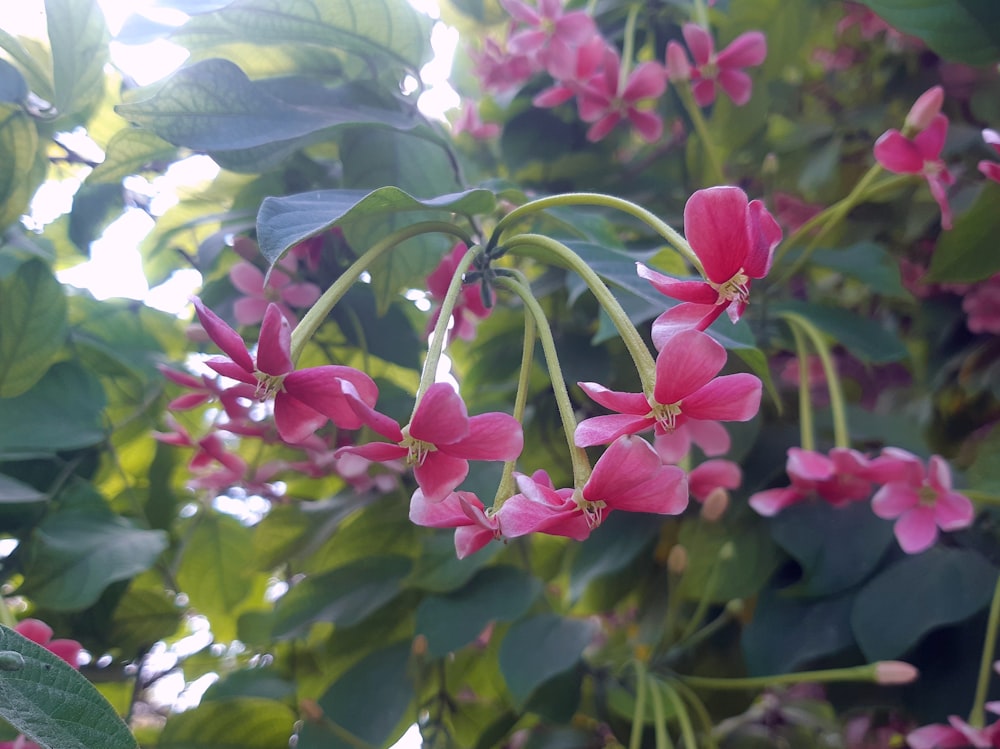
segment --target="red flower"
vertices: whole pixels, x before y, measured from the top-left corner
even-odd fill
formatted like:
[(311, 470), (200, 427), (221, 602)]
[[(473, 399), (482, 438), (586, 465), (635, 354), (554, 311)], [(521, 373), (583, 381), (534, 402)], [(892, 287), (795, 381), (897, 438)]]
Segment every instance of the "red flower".
[(452, 492), (439, 502), (429, 502), (422, 490), (417, 488), (411, 499), (409, 514), (410, 521), (421, 526), (439, 528), (455, 528), (455, 543), (457, 558), (462, 559), (478, 551), (494, 539), (502, 539), (498, 518), (488, 515), (482, 502), (473, 492)]
[(27, 639), (43, 647), (47, 650), (66, 662), (74, 668), (79, 669), (78, 660), (82, 647), (78, 641), (66, 639), (52, 639), (53, 631), (50, 626), (38, 619), (28, 618), (18, 623), (13, 629)]
[(924, 175), (931, 193), (941, 210), (941, 224), (943, 229), (950, 229), (952, 225), (951, 210), (947, 199), (946, 188), (955, 182), (940, 156), (947, 136), (948, 118), (942, 114), (937, 114), (925, 129), (909, 139), (896, 129), (891, 129), (879, 137), (874, 146), (875, 159), (885, 168), (894, 173)]
[(716, 99), (716, 83), (726, 92), (736, 105), (741, 106), (747, 103), (751, 97), (752, 85), (751, 79), (741, 68), (760, 65), (766, 59), (767, 49), (765, 35), (757, 30), (741, 34), (724, 49), (716, 54), (713, 37), (708, 30), (696, 24), (688, 23), (683, 26), (682, 33), (694, 59), (694, 65), (689, 68), (682, 64), (677, 43), (672, 50), (668, 44), (667, 57), (669, 66), (668, 73), (673, 81), (690, 77), (692, 83), (692, 92), (698, 106), (708, 106)]
[(579, 383), (581, 388), (597, 403), (619, 413), (586, 419), (578, 425), (575, 434), (576, 444), (581, 447), (610, 443), (622, 435), (633, 434), (654, 427), (658, 435), (672, 431), (689, 419), (717, 421), (748, 421), (758, 412), (761, 395), (761, 381), (747, 372), (717, 377), (727, 358), (725, 349), (706, 334), (690, 329), (678, 333), (666, 342), (656, 359), (656, 379), (652, 396), (648, 400), (645, 394), (613, 391), (595, 383)]
[(594, 76), (579, 92), (578, 105), (580, 117), (585, 122), (594, 124), (588, 129), (587, 139), (593, 142), (602, 141), (624, 118), (628, 120), (646, 142), (650, 143), (659, 139), (663, 130), (662, 120), (656, 113), (642, 108), (643, 104), (659, 97), (666, 90), (666, 79), (664, 69), (656, 62), (641, 63), (629, 75), (623, 86), (620, 77), (620, 60), (617, 52), (609, 48), (605, 50), (602, 71)]
[(766, 516), (773, 516), (783, 509), (816, 495), (834, 506), (841, 506), (850, 502), (869, 499), (872, 492), (872, 463), (863, 455), (855, 450), (844, 448), (832, 448), (828, 456), (818, 452), (795, 447), (788, 450), (787, 455), (786, 471), (792, 483), (790, 487), (770, 489), (755, 493), (749, 500), (750, 506), (760, 514)]
[(369, 405), (374, 405), (378, 392), (376, 385), (367, 375), (351, 367), (331, 365), (295, 370), (290, 357), (290, 325), (277, 306), (270, 303), (263, 318), (255, 361), (237, 332), (195, 298), (194, 303), (199, 319), (209, 336), (229, 358), (208, 360), (207, 365), (220, 374), (255, 387), (255, 394), (262, 401), (273, 396), (275, 425), (282, 439), (290, 443), (302, 442), (330, 420), (339, 428), (356, 429), (363, 423), (347, 402), (340, 385), (342, 381), (350, 382), (358, 396)]
[(641, 263), (637, 264), (638, 273), (663, 294), (689, 304), (676, 306), (666, 314), (685, 316), (685, 322), (697, 320), (696, 327), (703, 331), (726, 310), (733, 321), (738, 320), (748, 304), (751, 279), (762, 278), (769, 272), (774, 249), (782, 238), (781, 228), (760, 200), (748, 201), (746, 194), (738, 187), (720, 186), (696, 191), (686, 203), (684, 213), (684, 227), (687, 240), (703, 265), (706, 281), (680, 281), (652, 270)]
[(436, 383), (430, 386), (415, 410), (410, 423), (404, 429), (394, 420), (375, 411), (371, 405), (357, 395), (352, 383), (345, 381), (343, 385), (346, 398), (360, 419), (378, 433), (389, 439), (391, 443), (378, 442), (340, 448), (336, 455), (353, 454), (378, 462), (403, 459), (414, 468), (414, 475), (427, 502), (441, 502), (467, 477), (469, 460), (515, 460), (523, 447), (523, 436), (520, 423), (508, 414), (493, 412), (469, 417), (464, 402), (448, 383)]

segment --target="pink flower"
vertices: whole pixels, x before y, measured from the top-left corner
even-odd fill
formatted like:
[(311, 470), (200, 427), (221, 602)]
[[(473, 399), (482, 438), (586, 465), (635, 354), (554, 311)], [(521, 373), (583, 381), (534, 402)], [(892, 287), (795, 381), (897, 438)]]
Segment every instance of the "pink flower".
[(790, 232), (795, 232), (803, 225), (824, 210), (822, 205), (808, 203), (789, 193), (773, 192), (774, 213), (778, 223)]
[[(1000, 182), (1000, 163), (984, 160), (979, 162), (978, 167), (979, 171), (988, 178), (996, 182)], [(991, 129), (983, 129), (982, 134), (983, 140), (994, 149), (998, 156), (1000, 156), (1000, 133)]]
[(562, 0), (538, 0), (537, 10), (521, 0), (499, 0), (501, 4), (515, 20), (527, 27), (512, 34), (508, 40), (508, 49), (515, 54), (526, 55), (535, 59), (554, 77), (561, 77), (561, 73), (573, 64), (575, 50), (598, 33), (593, 19), (584, 11), (564, 11)]
[(485, 92), (498, 94), (512, 91), (527, 81), (539, 68), (530, 55), (515, 53), (502, 46), (495, 40), (486, 38), (480, 51), (470, 50), (469, 55), (474, 65), (474, 72)]
[(404, 429), (394, 420), (375, 411), (365, 400), (358, 397), (350, 382), (343, 383), (345, 395), (360, 419), (378, 433), (389, 439), (391, 443), (379, 442), (340, 448), (336, 455), (354, 454), (379, 462), (403, 459), (414, 468), (414, 475), (427, 502), (441, 502), (467, 477), (469, 460), (490, 460), (505, 461), (517, 459), (523, 445), (523, 435), (520, 423), (508, 414), (493, 412), (470, 417), (460, 396), (446, 383), (436, 383), (430, 386), (416, 408), (409, 424)]
[(657, 435), (670, 432), (690, 419), (705, 421), (748, 421), (758, 412), (761, 394), (761, 381), (751, 374), (741, 373), (716, 377), (726, 362), (727, 355), (723, 347), (704, 333), (689, 329), (678, 333), (666, 342), (656, 359), (656, 377), (653, 394), (649, 399), (645, 394), (613, 391), (595, 383), (579, 383), (580, 387), (597, 403), (618, 413), (590, 418), (578, 424), (575, 435), (576, 444), (581, 447), (610, 443), (622, 435), (633, 434), (655, 427)]
[(751, 279), (762, 278), (769, 272), (774, 250), (782, 237), (781, 228), (760, 200), (748, 201), (746, 194), (738, 187), (720, 186), (697, 191), (687, 201), (684, 212), (684, 226), (687, 240), (703, 265), (706, 281), (680, 281), (652, 270), (637, 262), (637, 272), (663, 294), (686, 303), (669, 310), (663, 320), (665, 324), (679, 314), (687, 321), (698, 320), (696, 327), (703, 331), (726, 310), (734, 323), (741, 316), (749, 301)]
[[(984, 728), (975, 728), (957, 716), (952, 715), (948, 717), (949, 725), (933, 724), (919, 728), (906, 735), (906, 745), (912, 749), (995, 749), (1000, 746), (1000, 720)], [(995, 713), (1000, 712), (995, 703), (986, 706)]]
[(692, 444), (697, 445), (707, 457), (721, 456), (730, 450), (731, 442), (728, 431), (718, 421), (702, 421), (694, 419), (689, 419), (679, 425), (671, 432), (655, 435), (654, 446), (663, 463), (678, 463), (690, 452)]
[(222, 465), (237, 480), (242, 477), (246, 470), (246, 464), (239, 456), (227, 451), (220, 435), (216, 432), (212, 432), (197, 440), (178, 422), (168, 413), (164, 418), (171, 432), (153, 432), (152, 435), (157, 441), (179, 447), (195, 448), (196, 452), (188, 466), (191, 471), (198, 471), (213, 468), (215, 463)]
[[(453, 325), (452, 334), (464, 340), (472, 340), (475, 336), (475, 330), (479, 321), (489, 316), (491, 309), (483, 303), (481, 287), (477, 284), (469, 284), (462, 287), (452, 313)], [(425, 280), (431, 297), (439, 302), (445, 298), (450, 284), (460, 261), (468, 251), (467, 245), (460, 242), (455, 245), (450, 252), (446, 253), (436, 268)], [(432, 315), (427, 328), (428, 335), (435, 328), (440, 315), (440, 306)]]
[(159, 364), (158, 369), (167, 379), (181, 386), (194, 391), (173, 399), (166, 407), (172, 411), (182, 411), (192, 409), (216, 399), (220, 401), (228, 418), (239, 420), (247, 417), (249, 408), (240, 401), (252, 396), (252, 390), (248, 391), (240, 386), (227, 388), (222, 386), (217, 376), (213, 378), (203, 375), (199, 377), (164, 366)]
[(938, 455), (932, 456), (925, 467), (917, 456), (898, 448), (885, 448), (875, 462), (876, 475), (887, 481), (872, 499), (872, 509), (877, 516), (886, 519), (895, 519), (894, 533), (903, 551), (909, 554), (917, 554), (929, 548), (935, 543), (939, 529), (946, 531), (956, 530), (970, 526), (974, 517), (974, 509), (970, 499), (952, 490), (951, 475), (947, 462)]
[(14, 627), (15, 631), (29, 640), (43, 647), (76, 669), (79, 669), (78, 660), (82, 647), (78, 641), (66, 639), (52, 639), (53, 631), (47, 624), (37, 619), (29, 618), (21, 621)]
[(657, 114), (644, 107), (662, 95), (667, 87), (664, 69), (655, 62), (642, 63), (632, 70), (623, 86), (620, 77), (620, 60), (617, 52), (609, 48), (604, 52), (603, 71), (593, 76), (579, 93), (578, 104), (580, 117), (584, 122), (593, 123), (587, 133), (587, 139), (595, 143), (607, 136), (623, 119), (627, 119), (647, 143), (652, 143), (661, 137), (663, 129), (662, 119)]
[(936, 85), (924, 92), (913, 104), (905, 119), (904, 130), (914, 133), (918, 133), (926, 129), (940, 113), (944, 98), (944, 90), (942, 86)]
[(599, 36), (594, 36), (575, 50), (571, 61), (563, 68), (552, 74), (557, 83), (539, 92), (532, 100), (534, 106), (542, 108), (554, 107), (566, 102), (578, 95), (591, 80), (600, 73), (608, 46), (605, 40)]
[(206, 364), (219, 374), (253, 386), (257, 397), (263, 401), (273, 396), (275, 425), (282, 439), (290, 443), (302, 442), (330, 420), (341, 429), (358, 429), (362, 422), (344, 397), (340, 382), (349, 382), (365, 403), (373, 406), (379, 392), (373, 380), (365, 374), (351, 367), (331, 365), (295, 370), (290, 357), (290, 324), (276, 305), (270, 303), (264, 314), (255, 360), (249, 352), (239, 334), (198, 300), (193, 299), (199, 320), (212, 340), (230, 358), (209, 360)]
[(713, 491), (720, 488), (732, 490), (738, 489), (742, 482), (742, 472), (738, 464), (724, 459), (712, 459), (703, 462), (689, 472), (688, 481), (690, 495), (698, 501), (703, 503)]
[(787, 451), (786, 471), (792, 482), (790, 487), (770, 489), (755, 493), (749, 500), (750, 506), (763, 516), (772, 516), (784, 509), (815, 495), (834, 506), (841, 506), (851, 502), (868, 499), (872, 494), (871, 462), (859, 452), (846, 448), (832, 448), (828, 456), (818, 452), (794, 447)]
[[(301, 308), (311, 306), (319, 298), (321, 291), (316, 285), (308, 282), (294, 283), (289, 275), (278, 267), (272, 269), (265, 285), (265, 273), (249, 262), (241, 261), (230, 267), (229, 276), (234, 287), (245, 295), (235, 301), (233, 314), (240, 325), (253, 325), (261, 322), (269, 305), (275, 304), (291, 325), (297, 323), (297, 318), (288, 306)], [(285, 255), (294, 267), (296, 261), (293, 255)]]
[(455, 543), (457, 558), (462, 559), (480, 550), (492, 540), (501, 540), (502, 536), (498, 518), (487, 512), (482, 502), (473, 492), (452, 492), (439, 502), (429, 502), (421, 489), (417, 489), (411, 499), (409, 517), (414, 524), (427, 527), (442, 528), (455, 528)]
[(969, 330), (974, 333), (1000, 334), (1000, 273), (986, 280), (976, 284), (964, 294), (962, 305), (963, 309), (967, 316), (966, 324)]
[(874, 156), (882, 166), (893, 173), (906, 174), (920, 174), (926, 179), (932, 195), (940, 207), (942, 228), (951, 229), (952, 217), (946, 194), (946, 187), (954, 183), (954, 178), (947, 169), (940, 155), (946, 139), (949, 119), (943, 114), (937, 114), (925, 129), (910, 139), (895, 129), (890, 129), (878, 138), (874, 146)]
[(695, 63), (685, 72), (676, 47), (672, 52), (668, 44), (667, 57), (670, 67), (668, 71), (672, 80), (682, 78), (686, 72), (692, 81), (692, 92), (698, 106), (708, 106), (715, 100), (717, 83), (738, 107), (746, 104), (751, 97), (752, 83), (749, 76), (742, 68), (760, 65), (765, 60), (767, 52), (766, 39), (763, 33), (756, 31), (745, 32), (734, 39), (725, 49), (716, 53), (713, 37), (708, 30), (694, 23), (686, 23), (682, 29), (682, 33)]
[(504, 502), (497, 514), (504, 537), (512, 538), (536, 532), (582, 540), (613, 510), (677, 515), (684, 511), (688, 502), (688, 490), (685, 472), (674, 466), (664, 465), (648, 442), (636, 436), (623, 436), (612, 443), (597, 462), (589, 479), (579, 491), (568, 489), (555, 490), (544, 472), (538, 472), (532, 477), (517, 475), (517, 483), (521, 492)]
[(471, 101), (465, 101), (463, 105), (461, 114), (452, 126), (452, 132), (456, 136), (464, 132), (468, 133), (471, 137), (477, 140), (487, 140), (499, 137), (502, 128), (496, 123), (486, 123), (482, 121), (476, 103)]

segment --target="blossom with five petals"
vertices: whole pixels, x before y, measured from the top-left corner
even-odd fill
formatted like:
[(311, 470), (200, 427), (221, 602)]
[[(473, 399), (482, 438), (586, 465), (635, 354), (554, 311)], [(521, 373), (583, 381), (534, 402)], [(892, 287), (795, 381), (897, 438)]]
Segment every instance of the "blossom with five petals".
[(585, 135), (589, 141), (596, 142), (607, 136), (623, 119), (627, 119), (648, 144), (660, 139), (663, 129), (662, 120), (658, 114), (643, 107), (644, 103), (655, 100), (666, 90), (666, 78), (663, 68), (656, 62), (644, 62), (631, 71), (623, 85), (620, 74), (621, 61), (616, 50), (607, 47), (604, 54), (602, 70), (583, 86), (578, 95), (578, 106), (580, 118), (586, 123), (593, 123)]
[(899, 130), (891, 129), (880, 135), (874, 146), (874, 156), (882, 166), (893, 173), (922, 175), (927, 181), (931, 194), (940, 207), (942, 229), (952, 228), (952, 216), (945, 189), (954, 183), (954, 178), (948, 170), (940, 155), (946, 140), (948, 128), (948, 117), (938, 113), (925, 129), (911, 138), (904, 136)]
[(782, 238), (781, 228), (760, 200), (749, 201), (742, 189), (732, 186), (719, 186), (696, 191), (686, 203), (684, 213), (684, 228), (687, 240), (702, 264), (706, 281), (687, 281), (677, 280), (652, 270), (640, 263), (636, 264), (638, 274), (649, 281), (659, 292), (687, 304), (675, 306), (664, 315), (685, 316), (682, 328), (694, 321), (697, 328), (704, 331), (725, 309), (733, 321), (738, 320), (748, 304), (751, 280), (762, 278), (768, 273), (775, 248)]
[(373, 406), (379, 392), (373, 380), (361, 371), (346, 366), (328, 365), (296, 370), (291, 359), (291, 332), (289, 323), (276, 305), (270, 304), (264, 314), (255, 357), (251, 356), (240, 335), (199, 300), (193, 299), (200, 322), (211, 339), (229, 358), (211, 359), (205, 363), (219, 374), (253, 386), (259, 401), (274, 397), (274, 421), (281, 439), (291, 443), (303, 442), (330, 419), (338, 428), (357, 429), (363, 423), (345, 399), (340, 383), (345, 381), (350, 383), (361, 400)]
[[(267, 308), (271, 303), (276, 304), (282, 313), (291, 324), (297, 323), (297, 319), (290, 307), (302, 308), (311, 306), (319, 298), (321, 291), (315, 284), (308, 282), (293, 282), (289, 274), (279, 267), (273, 268), (266, 280), (263, 272), (253, 264), (245, 261), (241, 261), (230, 267), (229, 276), (234, 287), (244, 295), (235, 301), (233, 312), (236, 321), (241, 325), (253, 325), (262, 321)], [(289, 262), (283, 262), (278, 265), (297, 265), (296, 258), (291, 255), (285, 255)]]
[(462, 559), (478, 551), (493, 540), (499, 540), (503, 537), (498, 518), (488, 513), (480, 499), (473, 492), (459, 491), (450, 493), (440, 502), (429, 502), (422, 490), (418, 488), (411, 497), (409, 517), (414, 524), (426, 527), (443, 528), (455, 528), (455, 543), (457, 558)]
[(725, 349), (706, 334), (689, 328), (667, 340), (656, 359), (656, 376), (653, 393), (648, 399), (645, 394), (612, 391), (596, 383), (579, 383), (580, 387), (597, 403), (617, 413), (589, 418), (577, 425), (574, 442), (581, 447), (610, 443), (622, 435), (633, 434), (654, 427), (657, 434), (670, 432), (689, 419), (720, 421), (748, 421), (758, 412), (762, 388), (760, 379), (746, 372), (716, 377), (728, 359)]
[(408, 425), (402, 428), (398, 422), (374, 410), (368, 402), (358, 396), (351, 383), (344, 381), (343, 385), (345, 396), (360, 419), (375, 431), (391, 441), (341, 447), (336, 455), (355, 454), (377, 462), (405, 459), (413, 468), (415, 477), (427, 502), (441, 502), (468, 476), (468, 460), (507, 461), (517, 459), (524, 443), (521, 424), (509, 414), (494, 412), (469, 417), (463, 400), (448, 383), (433, 383), (418, 404)]
[(555, 77), (573, 60), (575, 49), (597, 34), (596, 25), (592, 17), (583, 10), (565, 12), (562, 0), (539, 0), (537, 9), (520, 0), (499, 0), (501, 4), (514, 19), (526, 27), (513, 33), (509, 38), (507, 44), (509, 50), (516, 55), (525, 55), (533, 58)]
[(858, 451), (846, 448), (832, 448), (827, 456), (816, 451), (793, 447), (787, 451), (786, 471), (791, 481), (791, 486), (764, 490), (751, 495), (749, 505), (762, 516), (773, 516), (785, 508), (801, 502), (815, 495), (834, 506), (842, 506), (853, 501), (867, 500), (873, 491), (871, 461)]
[(767, 52), (766, 38), (763, 33), (756, 31), (745, 32), (737, 37), (724, 49), (716, 53), (714, 40), (709, 30), (694, 23), (686, 23), (681, 31), (695, 62), (689, 67), (685, 56), (681, 65), (681, 56), (678, 42), (670, 42), (667, 49), (668, 73), (672, 80), (691, 78), (693, 95), (698, 106), (707, 106), (715, 100), (717, 84), (725, 91), (737, 106), (745, 105), (751, 97), (752, 83), (749, 76), (741, 68), (760, 65), (765, 60)]

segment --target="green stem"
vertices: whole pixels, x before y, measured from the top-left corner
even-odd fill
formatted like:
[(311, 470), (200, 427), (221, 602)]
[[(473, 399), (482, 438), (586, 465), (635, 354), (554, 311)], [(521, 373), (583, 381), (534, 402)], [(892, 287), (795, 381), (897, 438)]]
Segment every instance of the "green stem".
[(801, 682), (818, 682), (822, 683), (841, 682), (876, 682), (876, 664), (867, 664), (859, 667), (799, 672), (757, 677), (731, 678), (692, 676), (681, 675), (677, 676), (686, 685), (693, 688), (717, 690), (752, 690), (786, 684), (793, 684)]
[(973, 705), (969, 718), (969, 724), (975, 728), (983, 728), (985, 724), (984, 706), (986, 701), (990, 677), (990, 673), (995, 653), (998, 631), (1000, 627), (1000, 577), (998, 577), (990, 609)]
[(815, 432), (810, 390), (809, 375), (808, 352), (803, 334), (797, 325), (789, 324), (794, 339), (799, 366), (799, 376), (800, 380), (798, 393), (799, 401), (800, 436), (800, 445), (804, 450), (815, 451)]
[(697, 631), (706, 614), (721, 581), (721, 569), (724, 562), (732, 558), (734, 551), (732, 542), (726, 542), (720, 549), (716, 557), (708, 579), (703, 589), (695, 611), (682, 632), (678, 644), (682, 643), (692, 637)]
[(694, 0), (694, 19), (697, 24), (707, 29), (709, 29), (708, 11), (704, 0)]
[(636, 679), (636, 699), (630, 736), (628, 749), (640, 749), (644, 725), (646, 708), (645, 706), (648, 688), (647, 674), (645, 666), (641, 661), (635, 661)]
[(697, 747), (693, 726), (687, 709), (677, 692), (671, 684), (661, 682), (659, 686), (662, 691), (671, 703), (678, 720), (685, 747)]
[(689, 82), (675, 86), (677, 91), (694, 125), (713, 173), (712, 180), (717, 184), (726, 184), (726, 179), (722, 161), (716, 149), (700, 107), (694, 99)]
[(461, 259), (457, 265), (445, 296), (441, 303), (438, 319), (432, 333), (415, 398), (414, 413), (418, 407), (423, 396), (435, 381), (439, 362), (447, 340), (447, 335), (452, 315), (464, 282), (463, 277), (479, 250), (471, 247)]
[(583, 205), (603, 207), (618, 210), (634, 217), (645, 223), (662, 237), (704, 277), (704, 269), (699, 259), (683, 236), (669, 225), (647, 210), (629, 201), (613, 196), (596, 193), (567, 193), (537, 199), (520, 206), (501, 218), (497, 223), (487, 247), (491, 249), (497, 245), (503, 231), (526, 216), (550, 208)]
[(722, 612), (714, 619), (682, 641), (679, 641), (667, 654), (668, 658), (672, 657), (674, 653), (679, 653), (692, 650), (705, 640), (713, 635), (734, 618), (733, 602), (731, 601)]
[(669, 680), (672, 687), (685, 699), (695, 712), (703, 730), (705, 749), (717, 749), (717, 745), (713, 733), (714, 723), (708, 711), (702, 702), (694, 692), (682, 682), (672, 678)]
[(821, 360), (827, 382), (833, 418), (834, 442), (837, 447), (850, 447), (850, 441), (847, 423), (846, 410), (841, 383), (829, 347), (819, 330), (806, 318), (796, 313), (785, 311), (778, 314), (793, 327), (798, 327), (810, 340)]
[(470, 245), (472, 241), (464, 230), (452, 224), (444, 222), (421, 222), (393, 233), (379, 241), (354, 261), (320, 297), (298, 324), (292, 333), (290, 357), (293, 363), (297, 362), (305, 346), (325, 320), (335, 305), (371, 265), (377, 259), (403, 241), (422, 234), (435, 232), (453, 235)]
[(531, 247), (543, 249), (554, 254), (583, 279), (615, 325), (636, 366), (646, 397), (652, 397), (656, 374), (655, 362), (644, 341), (620, 304), (597, 273), (574, 252), (564, 244), (544, 236), (531, 234), (522, 234), (514, 237), (506, 247), (512, 252), (521, 247)]
[(995, 505), (1000, 506), (1000, 496), (994, 493), (990, 493), (972, 490), (963, 489), (961, 492), (974, 502), (978, 504), (991, 505)]
[[(530, 376), (532, 368), (535, 345), (537, 337), (534, 315), (524, 314), (524, 336), (522, 356), (512, 417), (523, 424), (528, 395)], [(498, 511), (506, 499), (515, 493), (516, 484), (513, 475), (517, 460), (504, 462), (503, 471), (493, 503), (493, 509)]]
[(625, 90), (630, 72), (634, 53), (634, 41), (636, 21), (639, 10), (639, 5), (633, 5), (629, 8), (624, 31), (624, 41), (620, 68), (617, 92), (621, 95)]
[(544, 312), (523, 279), (504, 276), (497, 279), (497, 285), (506, 288), (519, 296), (525, 305), (527, 313), (533, 316), (545, 357), (553, 390), (571, 457), (575, 488), (582, 488), (590, 476), (592, 470), (585, 451), (576, 446), (574, 437), (577, 424), (573, 408), (569, 397), (551, 330)]
[(651, 675), (647, 675), (648, 689), (650, 693), (654, 719), (655, 745), (656, 749), (674, 749), (674, 745), (667, 730), (666, 722), (661, 695), (657, 684)]

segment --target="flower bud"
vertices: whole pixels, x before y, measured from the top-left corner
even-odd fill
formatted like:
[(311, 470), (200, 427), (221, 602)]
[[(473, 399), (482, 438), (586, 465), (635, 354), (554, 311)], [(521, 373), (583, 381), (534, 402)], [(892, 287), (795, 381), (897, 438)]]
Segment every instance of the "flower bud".
[(671, 40), (667, 45), (666, 52), (666, 67), (668, 78), (671, 82), (688, 81), (691, 79), (691, 67), (687, 54), (682, 46), (676, 41)]
[(895, 685), (911, 683), (917, 679), (919, 675), (918, 669), (912, 665), (908, 663), (900, 661), (881, 661), (875, 664), (875, 682), (882, 685)]
[(725, 513), (728, 508), (730, 500), (728, 491), (722, 487), (716, 487), (707, 496), (702, 506), (700, 515), (703, 520), (710, 523), (718, 521)]
[(905, 120), (904, 127), (904, 133), (916, 134), (926, 129), (934, 118), (940, 113), (944, 97), (944, 91), (942, 86), (938, 85), (929, 89), (920, 96), (912, 106)]
[(671, 550), (667, 559), (667, 567), (671, 574), (678, 575), (682, 574), (686, 569), (688, 562), (688, 554), (686, 548), (680, 544), (676, 544)]

